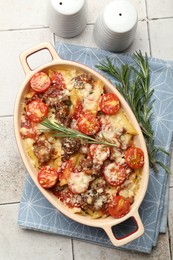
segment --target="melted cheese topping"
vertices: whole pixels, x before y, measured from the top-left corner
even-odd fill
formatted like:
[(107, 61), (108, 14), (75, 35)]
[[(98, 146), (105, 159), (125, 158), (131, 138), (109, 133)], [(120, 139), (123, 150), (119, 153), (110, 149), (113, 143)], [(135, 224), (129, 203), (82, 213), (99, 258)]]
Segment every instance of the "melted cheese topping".
[(69, 179), (68, 180), (68, 184), (70, 188), (73, 191), (71, 192), (77, 193), (81, 193), (86, 191), (88, 187), (91, 180), (92, 180), (91, 176), (87, 175), (83, 172), (72, 172)]

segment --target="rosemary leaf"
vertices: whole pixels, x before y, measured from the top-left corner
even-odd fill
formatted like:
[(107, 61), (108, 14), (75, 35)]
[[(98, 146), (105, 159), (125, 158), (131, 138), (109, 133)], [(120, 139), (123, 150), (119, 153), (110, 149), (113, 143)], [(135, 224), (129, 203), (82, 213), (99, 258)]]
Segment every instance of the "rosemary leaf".
[[(44, 121), (40, 123), (42, 125), (48, 128), (46, 129), (39, 129), (46, 132), (51, 131), (52, 136), (63, 138), (67, 137), (72, 138), (80, 138), (86, 140), (88, 143), (93, 144), (103, 144), (101, 145), (116, 147), (116, 144), (113, 143), (108, 141), (105, 137), (103, 133), (102, 134), (101, 132), (103, 140), (97, 137), (92, 137), (84, 134), (78, 131), (73, 129), (67, 128), (59, 123), (55, 121), (53, 124), (49, 119), (45, 119)], [(52, 132), (53, 130), (53, 134)]]
[(165, 171), (169, 173), (170, 175), (171, 173), (170, 169), (161, 162), (160, 161), (156, 161), (156, 163), (160, 165), (161, 167), (165, 169)]
[(149, 157), (150, 165), (156, 173), (158, 171), (157, 164), (161, 166), (166, 172), (170, 173), (170, 170), (161, 162), (156, 159), (157, 153), (161, 152), (169, 156), (169, 153), (160, 147), (156, 147), (154, 141), (154, 132), (152, 128), (151, 121), (153, 114), (152, 109), (155, 99), (151, 100), (155, 89), (150, 90), (150, 74), (148, 58), (146, 53), (144, 57), (139, 49), (139, 51), (133, 54), (133, 59), (137, 66), (137, 68), (128, 64), (121, 65), (121, 68), (115, 67), (110, 59), (106, 57), (105, 61), (95, 66), (99, 69), (103, 71), (108, 73), (109, 75), (113, 76), (118, 83), (116, 83), (116, 88), (122, 95), (128, 103), (132, 110), (140, 126), (143, 133), (145, 139)]

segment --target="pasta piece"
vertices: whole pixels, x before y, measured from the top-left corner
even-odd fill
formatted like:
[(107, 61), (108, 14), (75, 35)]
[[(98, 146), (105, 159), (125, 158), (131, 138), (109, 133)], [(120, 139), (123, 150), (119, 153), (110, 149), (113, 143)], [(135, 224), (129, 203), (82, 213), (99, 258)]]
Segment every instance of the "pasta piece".
[(99, 109), (99, 101), (101, 96), (103, 92), (103, 89), (104, 85), (102, 81), (98, 80), (94, 83), (94, 86), (90, 91), (88, 94), (87, 93), (84, 99), (84, 110), (86, 110), (90, 111), (95, 115), (96, 115)]
[(79, 95), (79, 91), (76, 89), (74, 87), (70, 93), (70, 102), (71, 100), (70, 114), (72, 115), (74, 114), (79, 103), (80, 101), (81, 103), (81, 99)]
[(112, 125), (112, 127), (116, 128), (117, 131), (119, 131), (123, 128), (127, 130), (125, 131), (129, 134), (133, 135), (137, 135), (138, 133), (129, 120), (121, 108), (115, 115), (110, 116), (110, 121)]
[(80, 160), (81, 162), (84, 157), (84, 154), (78, 153), (70, 157), (71, 162), (72, 160), (72, 165), (77, 168), (80, 162)]
[(62, 164), (61, 156), (57, 157), (53, 162), (53, 167), (58, 170), (61, 166)]
[(135, 172), (130, 175), (129, 179), (125, 181), (124, 186), (124, 188), (120, 191), (119, 195), (120, 195), (126, 198), (133, 197), (136, 195), (139, 189), (141, 178), (141, 170), (137, 169), (139, 170), (135, 170)]
[(33, 144), (34, 140), (29, 138), (28, 138), (24, 140), (25, 151), (26, 151), (30, 159), (30, 161), (35, 168), (37, 170), (38, 170), (38, 166), (39, 166), (37, 157), (35, 155), (32, 148), (33, 146)]
[(88, 208), (86, 211), (91, 217), (91, 219), (96, 219), (106, 217), (106, 215), (102, 212), (104, 211), (98, 210), (94, 211)]

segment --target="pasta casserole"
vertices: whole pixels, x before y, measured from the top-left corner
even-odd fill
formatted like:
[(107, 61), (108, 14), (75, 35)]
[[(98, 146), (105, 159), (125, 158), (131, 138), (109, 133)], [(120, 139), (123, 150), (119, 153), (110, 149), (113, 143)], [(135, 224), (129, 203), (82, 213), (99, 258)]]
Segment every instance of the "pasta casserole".
[(22, 108), (20, 133), (24, 144), (25, 150), (29, 157), (31, 163), (37, 172), (37, 178), (39, 183), (43, 188), (48, 189), (67, 207), (76, 214), (89, 215), (94, 219), (99, 218), (105, 218), (109, 216), (116, 218), (120, 218), (126, 215), (130, 210), (130, 208), (140, 187), (141, 176), (144, 163), (144, 154), (141, 148), (136, 146), (134, 140), (134, 136), (138, 134), (125, 113), (118, 98), (114, 93), (106, 92), (103, 82), (83, 70), (64, 67), (38, 72), (31, 78), (28, 92), (25, 95)]

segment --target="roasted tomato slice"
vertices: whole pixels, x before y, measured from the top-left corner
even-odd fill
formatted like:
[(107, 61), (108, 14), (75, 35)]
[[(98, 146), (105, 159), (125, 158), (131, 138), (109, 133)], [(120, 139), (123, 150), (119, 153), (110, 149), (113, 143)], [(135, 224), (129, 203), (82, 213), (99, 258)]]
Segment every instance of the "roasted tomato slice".
[(48, 107), (45, 103), (40, 100), (34, 100), (32, 101), (28, 104), (26, 109), (27, 113), (27, 117), (30, 118), (28, 119), (34, 122), (41, 122), (48, 113)]
[(100, 127), (100, 125), (99, 121), (92, 113), (88, 111), (88, 112), (83, 113), (82, 115), (77, 121), (78, 130), (83, 133), (87, 135), (93, 135), (97, 133)]
[(40, 185), (44, 188), (49, 188), (53, 187), (56, 183), (58, 179), (58, 172), (53, 168), (49, 166), (43, 166), (38, 173), (38, 174), (37, 178)]
[(131, 147), (127, 149), (125, 153), (125, 160), (128, 166), (133, 169), (137, 169), (141, 168), (144, 164), (144, 153), (141, 148), (135, 147)]
[(102, 95), (99, 106), (100, 106), (101, 111), (105, 113), (105, 114), (109, 114), (111, 115), (117, 113), (120, 107), (120, 103), (118, 97), (113, 93), (107, 93), (103, 95)]
[(127, 198), (125, 198), (122, 196), (114, 196), (108, 207), (108, 211), (111, 216), (115, 218), (120, 218), (126, 215), (130, 210), (131, 200)]
[(94, 163), (102, 165), (105, 160), (110, 156), (110, 148), (108, 146), (93, 144), (91, 144), (89, 148), (90, 154), (91, 158), (92, 156), (93, 162)]
[(37, 73), (31, 78), (30, 83), (31, 88), (35, 90), (35, 91), (40, 93), (43, 92), (49, 88), (51, 83), (49, 76), (45, 73), (43, 72), (39, 72)]
[(126, 170), (124, 166), (115, 162), (113, 162), (105, 166), (103, 170), (104, 176), (107, 182), (112, 185), (115, 186), (121, 185), (125, 180), (127, 176)]

